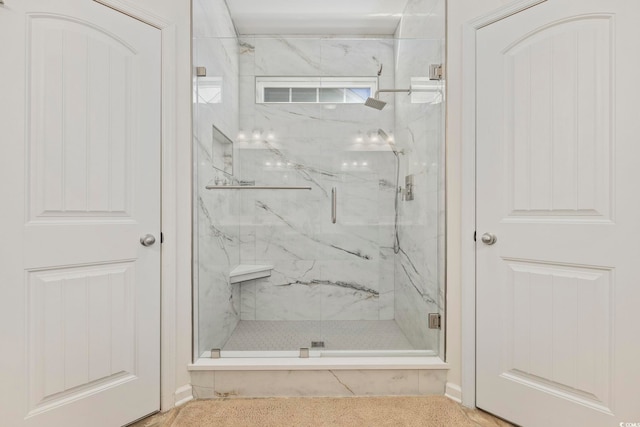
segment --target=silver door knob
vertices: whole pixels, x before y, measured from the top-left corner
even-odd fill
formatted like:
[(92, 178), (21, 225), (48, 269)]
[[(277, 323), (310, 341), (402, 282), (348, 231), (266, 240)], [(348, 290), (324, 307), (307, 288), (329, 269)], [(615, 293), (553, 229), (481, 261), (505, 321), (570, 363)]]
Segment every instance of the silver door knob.
[(481, 241), (486, 244), (488, 245), (492, 245), (496, 243), (497, 239), (497, 238), (494, 234), (490, 233), (484, 233), (481, 237)]
[(146, 234), (140, 238), (140, 243), (144, 246), (150, 246), (154, 244), (156, 240), (154, 236), (150, 234)]

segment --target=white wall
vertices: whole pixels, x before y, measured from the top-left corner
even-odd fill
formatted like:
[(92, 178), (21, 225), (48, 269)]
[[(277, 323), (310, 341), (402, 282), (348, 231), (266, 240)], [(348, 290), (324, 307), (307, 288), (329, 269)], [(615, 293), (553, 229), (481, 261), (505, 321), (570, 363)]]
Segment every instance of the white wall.
[(512, 0), (448, 0), (447, 21), (447, 69), (446, 73), (448, 94), (447, 103), (447, 125), (446, 129), (447, 149), (447, 361), (451, 367), (448, 378), (450, 386), (449, 392), (455, 397), (461, 397), (454, 394), (461, 383), (462, 362), (461, 357), (461, 237), (461, 164), (463, 95), (462, 86), (462, 32), (463, 24), (475, 18), (488, 13), (510, 2)]

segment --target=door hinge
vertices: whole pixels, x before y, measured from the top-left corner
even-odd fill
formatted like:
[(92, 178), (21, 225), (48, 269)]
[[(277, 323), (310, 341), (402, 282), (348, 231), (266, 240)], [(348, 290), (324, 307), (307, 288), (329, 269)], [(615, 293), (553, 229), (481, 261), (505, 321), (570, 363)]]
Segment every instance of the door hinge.
[(160, 243), (162, 244), (164, 241), (164, 237), (162, 231), (160, 234)]
[(431, 64), (429, 67), (429, 79), (432, 80), (442, 80), (444, 76), (443, 75), (443, 65), (441, 64)]
[(474, 242), (478, 241), (477, 240), (477, 231), (474, 231), (473, 238)]
[(441, 329), (441, 315), (438, 313), (429, 313), (428, 318), (428, 327), (431, 329)]
[(207, 72), (206, 67), (201, 66), (197, 66), (199, 67), (196, 67), (196, 77), (205, 77), (207, 76)]

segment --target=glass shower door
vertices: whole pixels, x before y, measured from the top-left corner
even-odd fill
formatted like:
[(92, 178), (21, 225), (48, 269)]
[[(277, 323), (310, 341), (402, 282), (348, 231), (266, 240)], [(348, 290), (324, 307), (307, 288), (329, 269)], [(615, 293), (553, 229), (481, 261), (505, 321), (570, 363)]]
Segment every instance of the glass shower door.
[[(195, 310), (197, 318), (195, 355), (199, 357), (280, 357), (438, 354), (440, 331), (428, 327), (429, 313), (441, 313), (444, 251), (443, 200), (443, 97), (439, 82), (429, 83), (420, 54), (427, 53), (434, 63), (441, 60), (441, 40), (379, 38), (247, 37), (203, 38), (194, 40), (195, 60), (206, 67), (207, 74), (194, 80), (195, 208), (194, 225), (197, 235), (194, 251)], [(375, 96), (376, 89), (406, 88), (407, 90), (377, 95), (385, 104), (382, 109), (365, 106), (366, 97)], [(225, 52), (231, 62), (207, 59), (212, 52)], [(422, 84), (437, 95), (426, 96), (427, 91), (408, 91)]]

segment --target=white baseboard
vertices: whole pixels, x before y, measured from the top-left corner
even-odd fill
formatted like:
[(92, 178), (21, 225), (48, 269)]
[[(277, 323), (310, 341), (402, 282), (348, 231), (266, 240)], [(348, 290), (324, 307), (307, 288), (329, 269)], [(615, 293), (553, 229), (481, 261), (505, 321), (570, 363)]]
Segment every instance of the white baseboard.
[(454, 401), (458, 403), (462, 403), (462, 391), (460, 386), (459, 385), (448, 382), (447, 381), (445, 388), (445, 396)]
[(175, 406), (179, 406), (193, 399), (192, 387), (189, 383), (177, 389), (174, 394), (175, 398)]

